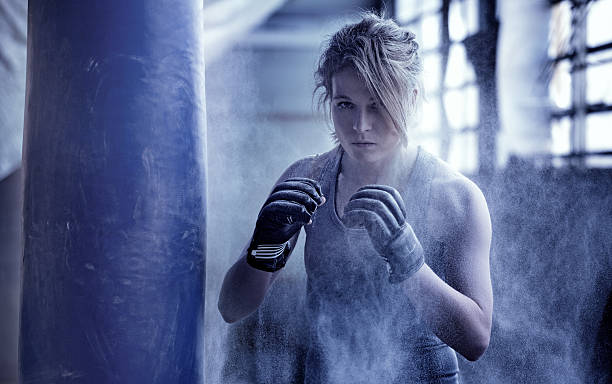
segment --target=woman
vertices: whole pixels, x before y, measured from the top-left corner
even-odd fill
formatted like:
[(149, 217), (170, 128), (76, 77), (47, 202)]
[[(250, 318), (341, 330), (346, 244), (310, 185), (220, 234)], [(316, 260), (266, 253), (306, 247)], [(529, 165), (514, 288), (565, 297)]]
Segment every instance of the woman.
[(323, 90), (319, 102), (330, 109), (337, 146), (329, 152), (297, 161), (284, 172), (260, 211), (252, 239), (240, 258), (227, 272), (220, 295), (219, 309), (226, 322), (234, 322), (256, 310), (290, 255), (302, 226), (306, 233), (304, 256), (307, 275), (307, 311), (310, 328), (306, 364), (306, 381), (310, 383), (345, 382), (405, 382), (458, 383), (456, 351), (472, 362), (483, 354), (489, 343), (492, 313), (492, 292), (489, 268), (491, 225), (485, 198), (475, 184), (409, 140), (408, 133), (421, 96), (420, 75), (422, 67), (413, 34), (372, 13), (366, 13), (359, 23), (347, 25), (333, 35), (319, 61), (316, 90)]

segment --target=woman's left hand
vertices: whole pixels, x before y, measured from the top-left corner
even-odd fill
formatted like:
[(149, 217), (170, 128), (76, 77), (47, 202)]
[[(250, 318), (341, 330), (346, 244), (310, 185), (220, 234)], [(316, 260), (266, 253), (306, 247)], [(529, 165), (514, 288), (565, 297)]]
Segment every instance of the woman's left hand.
[(403, 199), (397, 190), (389, 186), (383, 185), (366, 185), (353, 194), (345, 207), (343, 218), (344, 225), (350, 228), (365, 227), (375, 249), (388, 265), (390, 274), (389, 281), (394, 284), (405, 280), (419, 270), (424, 263), (424, 255), (422, 247), (410, 225), (406, 221), (406, 213)]

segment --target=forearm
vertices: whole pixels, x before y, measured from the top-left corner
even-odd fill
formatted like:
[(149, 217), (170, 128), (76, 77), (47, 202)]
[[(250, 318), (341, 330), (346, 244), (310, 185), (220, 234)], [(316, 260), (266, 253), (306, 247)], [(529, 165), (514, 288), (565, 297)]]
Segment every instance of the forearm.
[(218, 303), (218, 308), (224, 320), (230, 324), (245, 317), (255, 311), (263, 301), (268, 290), (273, 280), (274, 273), (258, 270), (248, 265), (244, 256), (243, 256), (229, 269), (224, 279), (221, 290)]
[(302, 227), (310, 222), (317, 207), (325, 202), (320, 186), (317, 181), (301, 177), (289, 177), (292, 172), (288, 169), (278, 181), (259, 213), (251, 241), (238, 261), (228, 271), (223, 282), (218, 303), (218, 308), (225, 321), (231, 323), (239, 320), (256, 310), (263, 301), (270, 286), (289, 257), (294, 247)]
[(415, 275), (401, 283), (406, 293), (420, 317), (439, 338), (469, 360), (473, 361), (478, 359), (484, 352), (488, 345), (490, 336), (491, 318), (475, 301), (451, 287), (436, 275), (426, 263)]

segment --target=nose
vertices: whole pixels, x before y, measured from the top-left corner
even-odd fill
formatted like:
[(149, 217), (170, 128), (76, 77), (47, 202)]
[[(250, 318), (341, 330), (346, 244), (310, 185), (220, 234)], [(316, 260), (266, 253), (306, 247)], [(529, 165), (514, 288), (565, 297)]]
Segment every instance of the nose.
[(372, 127), (372, 122), (370, 116), (365, 108), (355, 114), (353, 124), (353, 129), (357, 132), (362, 132), (369, 131)]

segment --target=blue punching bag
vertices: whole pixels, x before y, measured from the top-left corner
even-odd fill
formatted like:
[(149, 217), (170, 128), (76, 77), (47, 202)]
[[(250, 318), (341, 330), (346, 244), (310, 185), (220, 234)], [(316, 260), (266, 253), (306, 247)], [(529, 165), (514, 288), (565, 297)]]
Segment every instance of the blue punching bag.
[(30, 0), (28, 10), (28, 48), (24, 147), (23, 276), (19, 360), (20, 383), (194, 383), (203, 381), (203, 325), (205, 258), (205, 126), (204, 69), (202, 45), (202, 0)]

